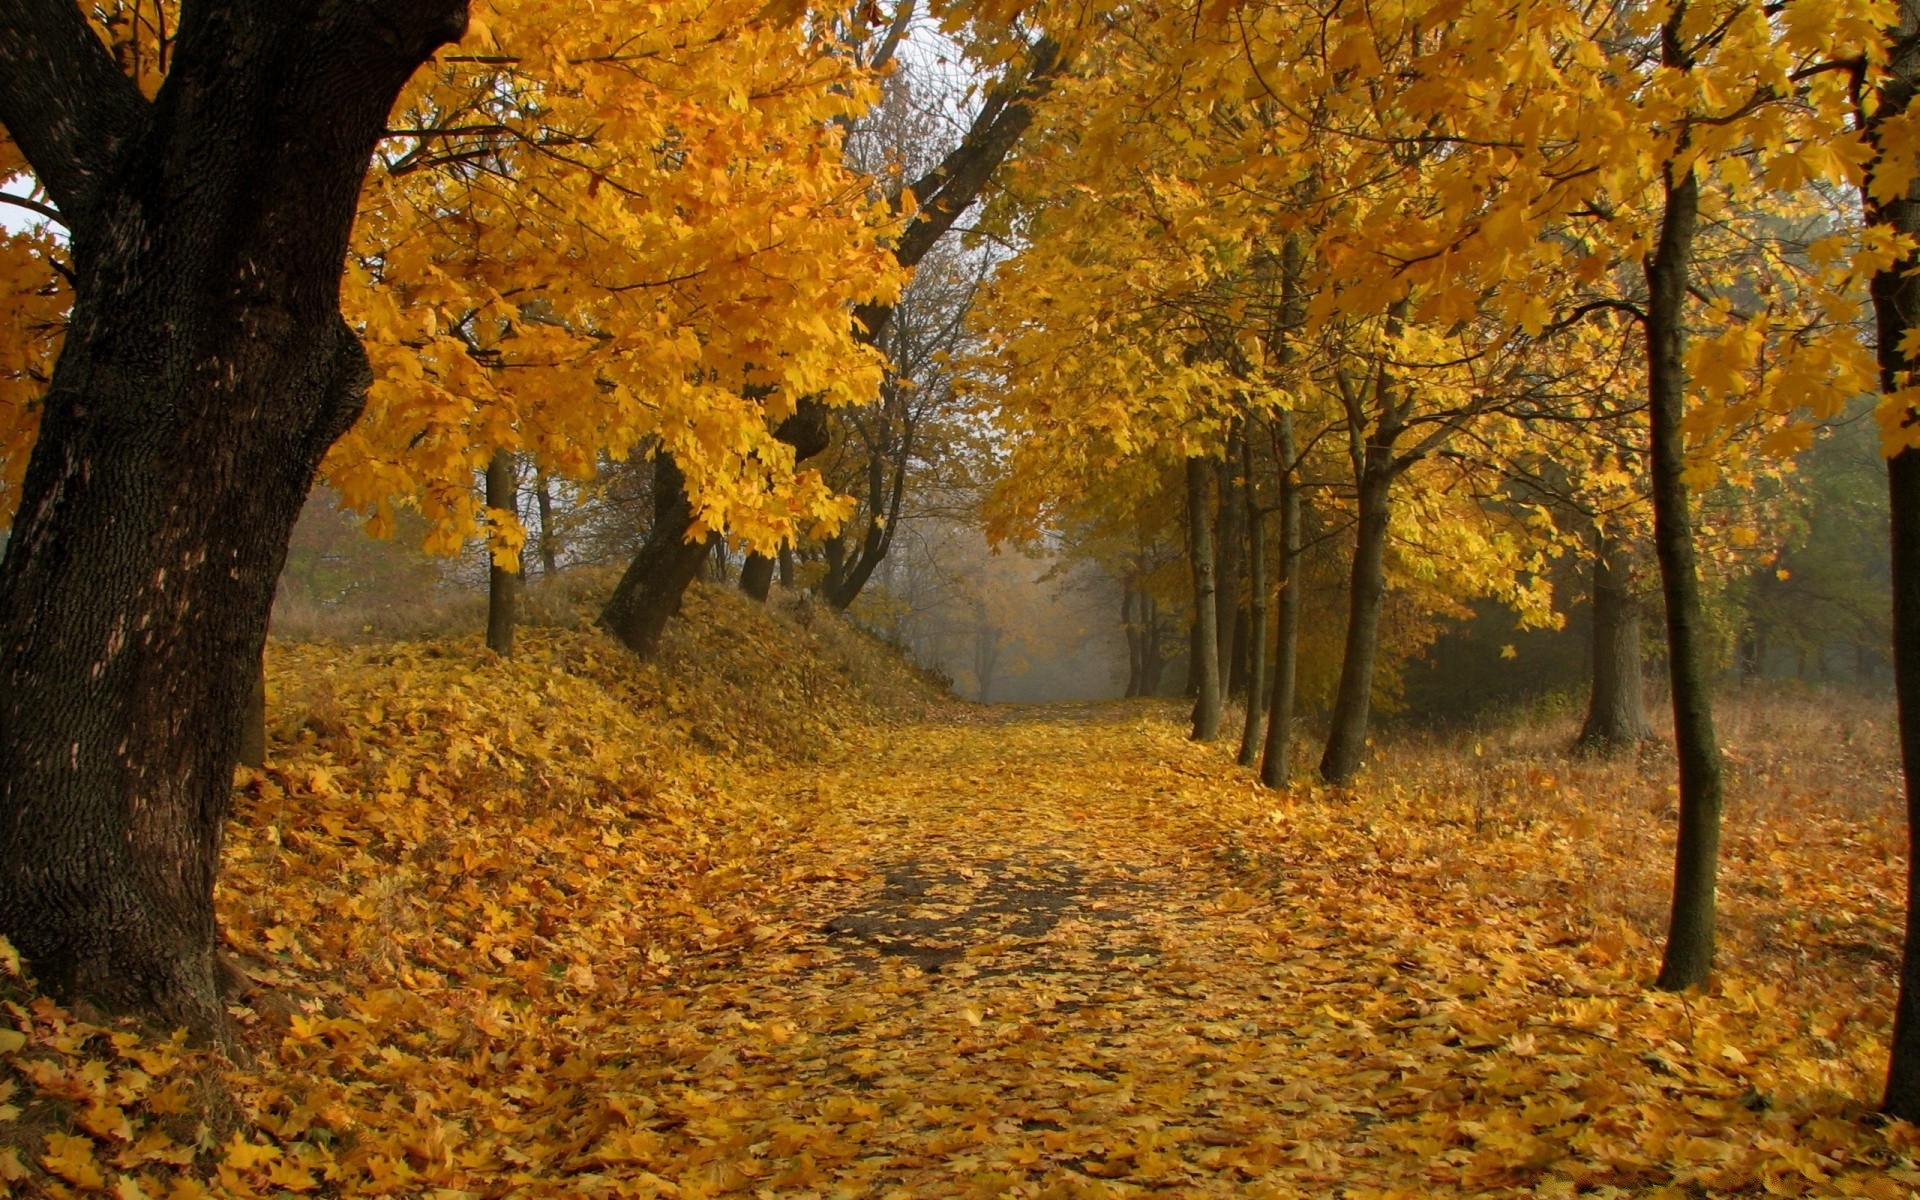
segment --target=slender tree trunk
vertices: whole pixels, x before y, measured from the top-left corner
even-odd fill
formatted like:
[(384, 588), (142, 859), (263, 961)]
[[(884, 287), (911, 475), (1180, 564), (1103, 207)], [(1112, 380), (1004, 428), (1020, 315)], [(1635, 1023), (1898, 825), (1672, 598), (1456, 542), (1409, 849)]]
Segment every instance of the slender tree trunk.
[(1591, 672), (1589, 705), (1579, 741), (1582, 746), (1604, 750), (1632, 747), (1652, 735), (1643, 701), (1639, 603), (1632, 590), (1631, 576), (1633, 557), (1631, 545), (1603, 535), (1599, 540), (1593, 562)]
[(1269, 697), (1265, 688), (1266, 653), (1269, 635), (1264, 526), (1262, 514), (1250, 508), (1248, 524), (1248, 584), (1252, 601), (1247, 642), (1248, 662), (1244, 726), (1237, 760), (1242, 766), (1253, 765), (1261, 748), (1264, 718)]
[(1707, 630), (1693, 544), (1683, 428), (1686, 383), (1684, 314), (1698, 204), (1698, 179), (1690, 170), (1681, 179), (1669, 179), (1658, 241), (1645, 266), (1649, 290), (1647, 312), (1650, 418), (1650, 453), (1656, 548), (1665, 600), (1671, 688), (1679, 772), (1679, 831), (1668, 936), (1658, 987), (1678, 991), (1707, 981), (1714, 956), (1715, 900), (1722, 803), (1721, 763), (1711, 707)]
[[(486, 643), (489, 649), (502, 657), (512, 658), (521, 578), (521, 570), (501, 567), (489, 550), (489, 583)], [(486, 501), (489, 509), (517, 516), (518, 488), (512, 455), (505, 450), (495, 450), (486, 471)]]
[(687, 541), (684, 535), (693, 525), (692, 505), (686, 494), (684, 477), (670, 453), (656, 455), (653, 484), (655, 517), (647, 540), (631, 563), (600, 616), (601, 625), (643, 659), (651, 659), (658, 651), (667, 623), (677, 613), (687, 587), (696, 579), (709, 551), (705, 540)]
[(1216, 651), (1218, 645), (1215, 564), (1212, 534), (1213, 523), (1210, 499), (1211, 464), (1206, 458), (1192, 457), (1186, 463), (1191, 568), (1193, 575), (1195, 626), (1191, 677), (1195, 687), (1192, 739), (1212, 742), (1218, 735), (1221, 717), (1220, 661)]
[[(1905, 448), (1888, 459), (1892, 593), (1892, 655), (1908, 827), (1907, 898), (1901, 969), (1883, 1108), (1894, 1117), (1920, 1123), (1920, 908), (1920, 738), (1920, 450)], [(1915, 383), (1920, 362), (1902, 353), (1902, 340), (1920, 325), (1920, 259), (1912, 256), (1875, 276), (1871, 287), (1877, 327), (1877, 351), (1883, 392), (1891, 394)], [(1920, 26), (1920, 3), (1903, 0), (1897, 32), (1899, 49), (1890, 65), (1890, 80), (1880, 95), (1879, 121), (1903, 112), (1910, 106), (1920, 77), (1920, 52), (1913, 43)], [(1911, 237), (1920, 234), (1920, 188), (1911, 188), (1906, 195), (1880, 205), (1867, 196), (1868, 219)], [(1920, 420), (1910, 408), (1903, 423), (1910, 428)]]
[(1144, 596), (1146, 644), (1143, 656), (1144, 688), (1143, 694), (1150, 696), (1160, 696), (1165, 665), (1163, 650), (1163, 630), (1157, 604), (1150, 593)]
[(75, 299), (0, 575), (0, 931), (22, 952), (40, 984), (59, 997), (184, 1025), (201, 1037), (225, 1037), (225, 1012), (217, 994), (213, 892), (230, 795), (237, 731), (259, 668), (271, 602), (292, 527), (322, 455), (361, 411), (370, 374), (365, 354), (339, 313), (338, 288), (361, 181), (395, 96), (419, 63), (464, 28), (464, 2), (251, 4), (214, 0), (184, 6), (171, 73), (151, 103), (119, 72), (75, 5), (47, 0), (0, 0), (0, 119), (67, 224)]
[(1261, 765), (1261, 780), (1269, 787), (1282, 790), (1290, 781), (1291, 732), (1294, 715), (1301, 605), (1300, 578), (1301, 511), (1292, 432), (1292, 413), (1282, 413), (1280, 419), (1278, 446), (1279, 510), (1281, 518), (1278, 609), (1278, 630), (1265, 747)]
[(553, 526), (552, 498), (549, 478), (544, 471), (536, 471), (536, 493), (539, 521), (538, 549), (541, 561), (543, 578), (551, 576), (557, 572), (558, 539)]
[(780, 548), (778, 556), (779, 576), (781, 587), (790, 589), (795, 586), (795, 558), (792, 546), (784, 545)]
[(1122, 626), (1127, 648), (1129, 673), (1125, 694), (1126, 698), (1133, 698), (1141, 694), (1143, 679), (1142, 631), (1136, 624), (1134, 614), (1134, 590), (1131, 584), (1124, 584), (1122, 596)]
[(1236, 662), (1241, 613), (1240, 594), (1244, 576), (1245, 492), (1240, 475), (1239, 448), (1245, 438), (1237, 430), (1229, 439), (1226, 459), (1213, 463), (1219, 486), (1219, 504), (1215, 527), (1216, 589), (1215, 601), (1218, 667), (1223, 697), (1228, 693)]
[(1363, 764), (1369, 728), (1371, 696), (1378, 649), (1379, 624), (1385, 596), (1385, 561), (1390, 521), (1390, 491), (1394, 474), (1383, 451), (1370, 446), (1367, 463), (1359, 481), (1357, 534), (1351, 571), (1349, 609), (1341, 673), (1328, 738), (1319, 769), (1324, 781), (1341, 785), (1352, 780)]

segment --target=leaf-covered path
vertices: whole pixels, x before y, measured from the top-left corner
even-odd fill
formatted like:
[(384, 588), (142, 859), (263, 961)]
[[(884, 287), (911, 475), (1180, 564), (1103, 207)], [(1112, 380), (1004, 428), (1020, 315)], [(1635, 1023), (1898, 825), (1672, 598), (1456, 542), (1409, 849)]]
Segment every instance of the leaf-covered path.
[[(1031, 709), (994, 722), (904, 728), (826, 774), (794, 775), (832, 814), (795, 865), (792, 910), (768, 915), (755, 948), (683, 981), (684, 1020), (657, 1050), (676, 1065), (653, 1081), (661, 1102), (638, 1149), (675, 1180), (752, 1193), (866, 1196), (1407, 1196), (1441, 1194), (1672, 1196), (1764, 1187), (1780, 1194), (1905, 1194), (1858, 1108), (1821, 1081), (1787, 1108), (1738, 1047), (1759, 1053), (1774, 996), (1732, 983), (1717, 998), (1690, 1002), (1645, 990), (1618, 934), (1593, 938), (1559, 884), (1494, 896), (1450, 873), (1449, 858), (1383, 824), (1317, 828), (1228, 768), (1219, 749), (1190, 746), (1156, 716), (1114, 707)], [(1536, 864), (1509, 846), (1517, 876)]]
[(731, 1109), (756, 1124), (779, 1112), (755, 1151), (714, 1165), (777, 1189), (806, 1185), (873, 1196), (1000, 1195), (1034, 1184), (1040, 1194), (1076, 1195), (1105, 1179), (1176, 1191), (1246, 1194), (1253, 1179), (1284, 1195), (1275, 1167), (1307, 1188), (1353, 1182), (1365, 1126), (1380, 1114), (1362, 1074), (1331, 1088), (1320, 1074), (1343, 1053), (1342, 1021), (1287, 1028), (1275, 1019), (1296, 1009), (1310, 950), (1278, 954), (1265, 927), (1272, 907), (1239, 888), (1234, 869), (1156, 817), (1157, 802), (1180, 786), (1179, 768), (1115, 770), (1113, 711), (1052, 708), (1003, 722), (913, 727), (887, 738), (876, 760), (806, 777), (838, 817), (804, 874), (811, 884), (751, 952), (688, 983), (687, 1026), (711, 1040), (678, 1048), (686, 1079), (724, 1124)]

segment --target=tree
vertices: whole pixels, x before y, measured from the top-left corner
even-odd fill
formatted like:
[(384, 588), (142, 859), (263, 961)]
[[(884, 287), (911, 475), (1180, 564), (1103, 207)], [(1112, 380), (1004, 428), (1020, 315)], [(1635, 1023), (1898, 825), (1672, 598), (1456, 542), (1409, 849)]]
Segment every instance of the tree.
[(256, 668), (289, 532), (322, 456), (359, 414), (370, 378), (366, 354), (340, 314), (340, 282), (362, 178), (395, 99), (414, 70), (465, 29), (465, 0), (412, 0), (267, 6), (205, 0), (182, 13), (165, 80), (151, 100), (122, 72), (70, 0), (9, 0), (0, 7), (0, 119), (69, 233), (73, 307), (21, 487), (19, 512), (0, 572), (0, 815), (0, 925), (51, 991), (117, 1011), (145, 1012), (212, 1036), (221, 1030), (212, 900), (238, 727)]

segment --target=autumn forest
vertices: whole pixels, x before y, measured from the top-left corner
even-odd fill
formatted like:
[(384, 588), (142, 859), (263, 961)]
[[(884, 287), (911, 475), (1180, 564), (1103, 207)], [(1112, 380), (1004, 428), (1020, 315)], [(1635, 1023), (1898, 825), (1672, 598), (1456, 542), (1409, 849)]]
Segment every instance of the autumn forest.
[(980, 1197), (1703, 1197), (1920, 1195), (1920, 4), (1913, 0), (282, 0), (0, 0), (0, 1197)]

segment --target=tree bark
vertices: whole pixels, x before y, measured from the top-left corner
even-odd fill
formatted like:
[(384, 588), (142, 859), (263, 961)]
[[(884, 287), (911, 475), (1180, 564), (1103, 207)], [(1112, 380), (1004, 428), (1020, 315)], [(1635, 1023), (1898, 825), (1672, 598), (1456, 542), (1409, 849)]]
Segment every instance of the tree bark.
[(1280, 414), (1277, 444), (1281, 551), (1278, 572), (1278, 627), (1265, 746), (1260, 771), (1262, 782), (1270, 788), (1284, 789), (1290, 781), (1291, 734), (1295, 702), (1301, 604), (1299, 570), (1301, 534), (1301, 511), (1292, 432), (1292, 413)]
[(465, 27), (464, 1), (370, 0), (273, 5), (211, 0), (185, 6), (170, 74), (151, 104), (117, 70), (71, 0), (0, 0), (0, 118), (68, 225), (75, 301), (0, 576), (0, 931), (22, 951), (40, 983), (57, 996), (187, 1026), (199, 1037), (225, 1037), (225, 1014), (216, 991), (214, 891), (239, 726), (259, 665), (272, 596), (293, 524), (322, 455), (361, 411), (370, 374), (365, 354), (339, 314), (338, 289), (361, 181), (396, 94), (420, 63)]
[[(1679, 773), (1679, 828), (1668, 936), (1657, 986), (1677, 991), (1707, 981), (1714, 956), (1716, 886), (1722, 803), (1721, 763), (1711, 707), (1707, 631), (1693, 544), (1689, 491), (1684, 479), (1685, 334), (1684, 317), (1699, 196), (1697, 176), (1690, 169), (1678, 180), (1669, 173), (1657, 244), (1646, 260), (1650, 423), (1649, 435), (1656, 550), (1665, 598), (1669, 665)], [(1664, 36), (1671, 57), (1678, 35), (1672, 22)]]
[(1372, 688), (1378, 649), (1379, 624), (1385, 596), (1385, 560), (1390, 520), (1390, 489), (1395, 474), (1382, 447), (1368, 446), (1366, 465), (1359, 480), (1357, 534), (1350, 578), (1349, 609), (1341, 673), (1328, 738), (1320, 765), (1321, 778), (1332, 784), (1350, 783), (1363, 764), (1369, 727)]
[(1237, 761), (1242, 766), (1253, 765), (1260, 749), (1268, 696), (1265, 685), (1266, 655), (1269, 632), (1263, 514), (1250, 507), (1248, 522), (1248, 581), (1251, 603), (1246, 641), (1247, 655), (1245, 718)]
[(1632, 545), (1601, 535), (1593, 560), (1591, 670), (1589, 705), (1579, 740), (1581, 746), (1605, 751), (1633, 747), (1652, 735), (1643, 700), (1639, 601), (1632, 591)]
[(1229, 437), (1226, 459), (1213, 464), (1219, 484), (1219, 501), (1216, 528), (1216, 612), (1217, 648), (1223, 695), (1230, 694), (1238, 656), (1241, 611), (1240, 596), (1243, 575), (1246, 514), (1244, 489), (1240, 475), (1240, 448), (1244, 443), (1244, 436), (1238, 430)]
[(1211, 741), (1218, 737), (1222, 705), (1217, 625), (1216, 585), (1210, 486), (1213, 472), (1208, 458), (1192, 457), (1186, 460), (1189, 538), (1194, 597), (1194, 652), (1190, 675), (1195, 689), (1192, 740)]
[(255, 671), (238, 737), (236, 756), (237, 764), (257, 769), (264, 768), (266, 757), (266, 702), (265, 669), (263, 660)]
[(750, 552), (741, 570), (740, 589), (752, 598), (763, 603), (769, 598), (776, 563), (773, 558)]
[(694, 522), (682, 472), (669, 452), (656, 455), (653, 483), (655, 516), (647, 539), (627, 569), (600, 616), (600, 624), (642, 659), (650, 659), (657, 653), (668, 621), (677, 613), (686, 590), (699, 573), (709, 551), (706, 539), (688, 541), (685, 535)]
[(539, 521), (538, 546), (542, 569), (543, 578), (551, 576), (557, 572), (558, 539), (553, 526), (552, 500), (549, 476), (543, 471), (537, 471), (535, 479)]
[[(1908, 447), (1888, 459), (1892, 593), (1892, 654), (1908, 828), (1907, 898), (1901, 966), (1883, 1108), (1894, 1117), (1920, 1123), (1920, 910), (1915, 909), (1920, 897), (1920, 451)], [(1890, 394), (1914, 384), (1920, 363), (1900, 352), (1903, 337), (1920, 326), (1920, 258), (1911, 255), (1873, 278), (1871, 289), (1877, 328), (1877, 353), (1883, 392)], [(1920, 82), (1920, 50), (1913, 39), (1920, 30), (1920, 3), (1903, 0), (1894, 56), (1875, 122), (1906, 111)], [(1920, 186), (1883, 205), (1865, 196), (1868, 219), (1912, 237), (1920, 232)], [(1911, 409), (1903, 422), (1910, 428), (1920, 419)]]
[[(503, 658), (512, 658), (517, 618), (518, 596), (521, 583), (521, 570), (501, 567), (488, 549), (489, 579), (486, 646)], [(505, 450), (496, 450), (489, 461), (485, 477), (486, 502), (489, 509), (518, 516), (518, 487), (513, 456)]]

